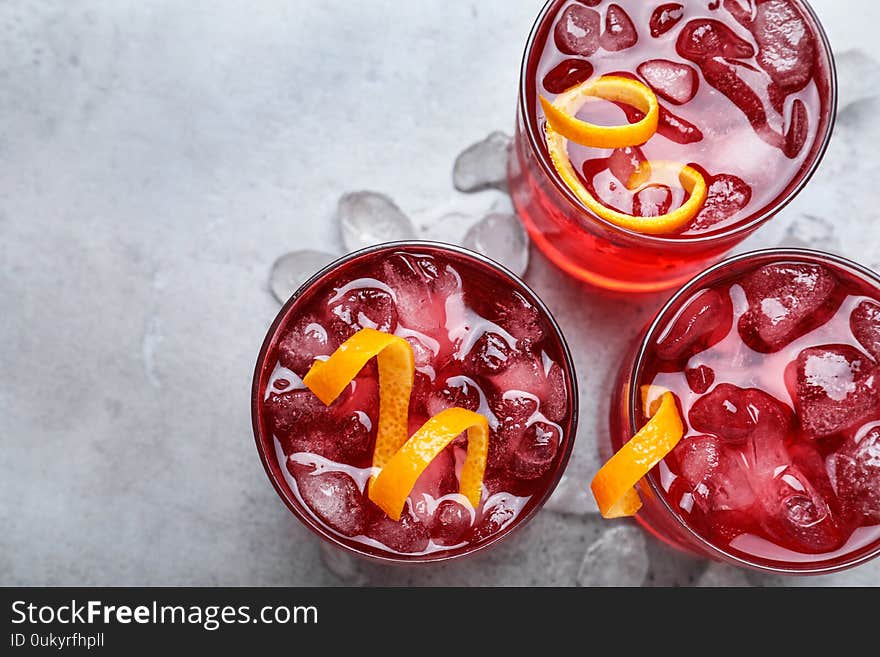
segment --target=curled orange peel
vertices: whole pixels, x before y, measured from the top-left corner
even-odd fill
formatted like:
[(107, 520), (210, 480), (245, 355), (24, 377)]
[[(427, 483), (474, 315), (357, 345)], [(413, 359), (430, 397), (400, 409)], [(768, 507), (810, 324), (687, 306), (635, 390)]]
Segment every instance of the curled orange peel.
[[(591, 489), (603, 518), (616, 518), (634, 515), (643, 506), (635, 487), (640, 480), (676, 446), (683, 436), (684, 428), (673, 394), (667, 391), (651, 405), (655, 411), (650, 419), (596, 474), (591, 484)], [(648, 399), (649, 395), (643, 387), (643, 399)]]
[(348, 339), (325, 361), (316, 361), (303, 379), (303, 383), (326, 405), (332, 404), (369, 361), (377, 357), (379, 376), (379, 418), (376, 442), (372, 459), (373, 471), (367, 496), (392, 518), (399, 520), (407, 498), (419, 476), (447, 445), (467, 430), (468, 438), (467, 454), (460, 475), (460, 492), (476, 508), (480, 501), (488, 449), (488, 420), (480, 414), (460, 408), (447, 409), (428, 420), (415, 434), (408, 438), (408, 414), (415, 369), (412, 347), (406, 339), (365, 327)]
[(467, 454), (460, 475), (460, 493), (469, 500), (474, 509), (479, 505), (482, 491), (482, 482), (487, 459), (489, 429), (487, 420), (483, 415), (461, 408), (450, 408), (439, 413), (427, 421), (384, 466), (370, 486), (369, 497), (394, 520), (399, 520), (407, 498), (418, 478), (431, 462), (456, 438), (466, 430), (468, 434)]
[[(648, 182), (655, 171), (678, 174), (679, 184), (688, 194), (687, 200), (675, 210), (658, 216), (643, 217), (616, 211), (598, 200), (582, 183), (575, 170), (568, 153), (567, 146), (569, 140), (585, 146), (601, 148), (621, 148), (643, 144), (655, 134), (659, 115), (659, 106), (655, 94), (647, 86), (636, 80), (614, 76), (605, 76), (576, 85), (559, 95), (552, 103), (544, 97), (540, 99), (547, 121), (545, 128), (548, 150), (554, 167), (568, 186), (591, 212), (617, 226), (637, 232), (655, 235), (670, 233), (688, 224), (699, 212), (706, 200), (708, 189), (704, 176), (692, 166), (666, 161), (647, 162), (639, 165), (626, 186), (632, 190)], [(645, 114), (644, 118), (636, 123), (617, 126), (600, 126), (577, 119), (576, 115), (591, 96), (634, 106)]]
[(415, 368), (413, 351), (409, 342), (400, 337), (365, 327), (347, 340), (325, 361), (316, 361), (302, 381), (324, 404), (329, 406), (342, 392), (372, 358), (377, 357), (379, 374), (379, 419), (372, 466), (381, 469), (390, 457), (406, 442), (408, 435), (408, 413)]
[[(604, 76), (588, 80), (572, 87), (557, 96), (553, 102), (542, 96), (540, 100), (549, 126), (561, 136), (584, 146), (600, 148), (622, 148), (646, 143), (656, 133), (659, 120), (659, 106), (656, 95), (644, 84), (636, 80), (615, 76)], [(591, 97), (622, 103), (633, 106), (644, 114), (643, 118), (635, 123), (616, 126), (601, 126), (575, 118), (577, 113)]]

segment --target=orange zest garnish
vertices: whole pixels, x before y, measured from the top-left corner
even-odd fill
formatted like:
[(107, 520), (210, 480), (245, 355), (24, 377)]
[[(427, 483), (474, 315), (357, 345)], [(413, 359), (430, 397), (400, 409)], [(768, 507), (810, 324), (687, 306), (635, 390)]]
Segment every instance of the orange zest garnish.
[(399, 520), (407, 498), (420, 475), (436, 456), (464, 431), (468, 433), (467, 453), (460, 475), (460, 492), (476, 508), (479, 504), (487, 456), (489, 428), (487, 419), (480, 414), (460, 408), (450, 408), (439, 413), (427, 421), (384, 466), (371, 485), (369, 492), (370, 499), (386, 512), (389, 517)]
[(408, 440), (408, 413), (415, 369), (412, 346), (403, 338), (365, 327), (347, 340), (325, 361), (316, 361), (303, 379), (303, 383), (326, 405), (331, 405), (367, 363), (377, 357), (379, 374), (379, 418), (376, 443), (373, 455), (373, 472), (368, 491), (369, 498), (395, 520), (399, 520), (407, 498), (420, 474), (453, 440), (466, 431), (468, 436), (467, 454), (460, 474), (460, 492), (476, 508), (480, 501), (488, 449), (488, 420), (480, 414), (460, 408), (446, 409), (430, 419)]
[[(600, 148), (621, 148), (643, 144), (656, 133), (659, 119), (659, 106), (656, 96), (652, 90), (639, 81), (615, 76), (603, 76), (574, 86), (557, 96), (552, 103), (542, 96), (540, 100), (549, 126), (561, 136), (584, 146)], [(600, 98), (613, 102), (620, 102), (634, 107), (643, 113), (644, 117), (636, 123), (616, 126), (601, 126), (577, 119), (575, 115), (591, 97)]]
[[(679, 443), (684, 433), (683, 424), (673, 394), (666, 391), (660, 398), (658, 405), (649, 422), (614, 455), (597, 473), (592, 481), (591, 488), (603, 517), (610, 518), (632, 516), (643, 506), (634, 486)], [(651, 395), (643, 389), (643, 398), (647, 400)]]
[[(541, 101), (547, 120), (545, 128), (548, 150), (555, 168), (565, 182), (587, 208), (596, 215), (620, 227), (642, 233), (657, 235), (672, 232), (686, 225), (696, 216), (705, 202), (708, 190), (704, 176), (691, 166), (665, 161), (646, 162), (635, 170), (626, 187), (632, 190), (648, 182), (655, 171), (678, 175), (679, 184), (688, 194), (687, 200), (675, 210), (658, 216), (642, 217), (617, 211), (604, 204), (588, 190), (577, 175), (567, 150), (568, 140), (587, 146), (602, 148), (620, 148), (639, 145), (648, 141), (656, 131), (659, 112), (656, 96), (647, 86), (638, 81), (614, 76), (606, 76), (579, 84), (560, 94), (552, 103), (542, 96)], [(636, 123), (619, 126), (600, 126), (577, 119), (575, 115), (591, 96), (629, 104), (645, 113), (644, 118)]]
[(316, 361), (302, 381), (324, 404), (329, 406), (342, 392), (372, 358), (378, 357), (380, 407), (376, 444), (373, 455), (373, 468), (381, 468), (406, 441), (408, 436), (408, 411), (414, 375), (414, 358), (411, 345), (403, 338), (365, 327), (347, 340), (325, 361)]

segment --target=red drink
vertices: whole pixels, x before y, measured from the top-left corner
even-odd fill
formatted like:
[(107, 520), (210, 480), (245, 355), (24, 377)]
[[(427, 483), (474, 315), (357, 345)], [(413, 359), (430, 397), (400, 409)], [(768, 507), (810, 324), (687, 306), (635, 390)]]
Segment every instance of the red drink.
[[(798, 0), (683, 0), (673, 3), (651, 0), (585, 1), (557, 0), (548, 2), (531, 33), (523, 64), (515, 146), (510, 163), (510, 184), (516, 207), (537, 246), (563, 270), (596, 286), (621, 291), (648, 291), (674, 287), (735, 245), (787, 204), (809, 179), (826, 149), (836, 108), (836, 89), (830, 50), (821, 27), (806, 3)], [(710, 189), (701, 211), (678, 232), (658, 236), (636, 233), (619, 227), (589, 212), (552, 166), (544, 133), (545, 118), (538, 97), (551, 99), (569, 87), (609, 73), (639, 79), (654, 90), (661, 106), (658, 132), (643, 146), (610, 151), (568, 143), (569, 157), (584, 186), (604, 205), (635, 216), (655, 216), (680, 206), (685, 196), (677, 181), (658, 174), (650, 185), (630, 191), (625, 185), (636, 164), (644, 160), (691, 164), (703, 174)], [(600, 101), (588, 103), (577, 117), (604, 126), (636, 121), (641, 116), (629, 106)]]
[[(490, 261), (461, 249), (427, 242), (379, 246), (347, 256), (319, 273), (286, 303), (269, 331), (258, 360), (253, 387), (253, 420), (258, 449), (268, 474), (282, 499), (307, 526), (329, 541), (363, 555), (401, 561), (430, 561), (468, 553), (494, 543), (537, 511), (554, 488), (568, 460), (576, 428), (576, 388), (570, 356), (557, 326), (542, 303), (522, 282)], [(467, 446), (463, 436), (448, 446), (418, 479), (399, 522), (390, 519), (366, 494), (378, 421), (379, 400), (376, 361), (369, 363), (336, 402), (326, 408), (301, 382), (315, 359), (328, 355), (361, 328), (373, 328), (408, 339), (413, 348), (417, 368), (409, 410), (410, 435), (440, 411), (455, 406), (478, 412), (490, 421), (489, 451), (482, 498), (475, 510), (460, 493), (458, 477)]]
[(623, 389), (612, 410), (612, 437), (617, 448), (647, 421), (640, 394), (645, 385), (655, 386), (649, 398), (666, 389), (674, 392), (687, 430), (682, 440), (642, 483), (645, 505), (637, 518), (652, 531), (676, 545), (752, 567), (788, 572), (823, 572), (851, 566), (880, 551), (880, 281), (876, 275), (842, 259), (810, 251), (773, 250), (739, 256), (709, 270), (683, 288), (662, 311), (648, 331), (633, 367), (623, 373)]

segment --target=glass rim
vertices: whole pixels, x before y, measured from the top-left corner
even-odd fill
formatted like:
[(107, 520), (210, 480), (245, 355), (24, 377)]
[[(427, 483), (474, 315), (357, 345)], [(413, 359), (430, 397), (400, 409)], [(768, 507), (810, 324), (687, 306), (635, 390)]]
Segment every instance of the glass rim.
[[(557, 487), (568, 465), (576, 438), (579, 415), (579, 402), (577, 374), (569, 346), (555, 317), (537, 293), (520, 277), (503, 265), (481, 254), (460, 246), (429, 240), (405, 240), (381, 243), (342, 255), (320, 269), (298, 288), (281, 307), (268, 329), (257, 356), (251, 388), (251, 416), (256, 448), (264, 469), (277, 494), (297, 519), (320, 538), (349, 553), (375, 562), (406, 564), (435, 563), (472, 556), (493, 547), (531, 521), (543, 507)], [(496, 274), (511, 279), (515, 289), (524, 293), (548, 322), (561, 347), (564, 369), (569, 387), (567, 394), (569, 406), (568, 436), (552, 478), (531, 509), (518, 517), (512, 525), (494, 534), (484, 541), (472, 547), (457, 548), (419, 555), (376, 554), (353, 546), (330, 530), (300, 507), (299, 502), (291, 498), (289, 486), (283, 477), (276, 476), (262, 442), (260, 382), (268, 352), (296, 303), (305, 293), (339, 267), (355, 259), (380, 252), (408, 248), (425, 248), (448, 252), (465, 259), (469, 259), (489, 268)]]
[(518, 98), (518, 109), (522, 117), (529, 143), (543, 172), (578, 214), (585, 217), (603, 228), (624, 236), (639, 239), (658, 246), (666, 246), (700, 244), (725, 240), (738, 235), (746, 235), (776, 215), (798, 195), (812, 178), (824, 157), (830, 144), (837, 117), (838, 101), (838, 84), (835, 58), (825, 29), (814, 10), (807, 0), (793, 0), (803, 6), (816, 28), (829, 69), (829, 119), (820, 145), (802, 178), (791, 190), (766, 207), (749, 220), (713, 234), (671, 237), (660, 235), (651, 235), (623, 228), (590, 212), (562, 179), (541, 147), (541, 139), (536, 133), (527, 103), (528, 89), (527, 70), (538, 34), (553, 5), (560, 0), (546, 0), (529, 33), (521, 64)]
[[(644, 367), (648, 350), (660, 331), (666, 327), (669, 314), (679, 302), (700, 289), (707, 281), (726, 268), (747, 261), (771, 256), (780, 260), (790, 259), (832, 264), (851, 271), (870, 280), (880, 291), (880, 275), (869, 268), (842, 256), (812, 249), (789, 247), (775, 247), (746, 252), (726, 259), (706, 269), (681, 287), (661, 308), (649, 325), (640, 341), (629, 380), (627, 384), (630, 391), (635, 390)], [(675, 522), (709, 554), (744, 567), (772, 574), (795, 575), (820, 575), (842, 571), (862, 564), (880, 555), (880, 540), (875, 547), (837, 565), (818, 565), (794, 568), (769, 565), (748, 559), (718, 547), (698, 533), (670, 504), (652, 469), (645, 478), (652, 492)], [(635, 435), (637, 410), (636, 406), (637, 396), (630, 393), (626, 423), (631, 435)]]

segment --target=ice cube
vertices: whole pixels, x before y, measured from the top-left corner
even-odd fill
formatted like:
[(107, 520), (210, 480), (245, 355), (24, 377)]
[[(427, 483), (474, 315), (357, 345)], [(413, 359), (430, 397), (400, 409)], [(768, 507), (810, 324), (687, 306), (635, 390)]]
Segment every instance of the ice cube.
[(404, 509), (399, 521), (395, 521), (384, 514), (369, 525), (367, 529), (367, 535), (385, 545), (393, 551), (406, 554), (421, 552), (427, 548), (429, 540), (429, 532), (425, 525), (414, 518), (408, 509)]
[(684, 12), (684, 6), (678, 3), (664, 3), (655, 8), (650, 18), (649, 25), (652, 37), (657, 38), (664, 34), (674, 27), (682, 19)]
[(707, 197), (700, 211), (694, 219), (690, 227), (693, 230), (705, 230), (734, 216), (749, 204), (752, 194), (752, 189), (746, 182), (736, 176), (729, 174), (720, 174), (709, 177), (708, 184)]
[(842, 505), (846, 511), (858, 518), (866, 519), (872, 523), (880, 523), (880, 427), (874, 426), (865, 431), (860, 431), (855, 440), (847, 439), (838, 452), (829, 457), (827, 464), (828, 471)]
[(487, 376), (497, 374), (504, 371), (514, 360), (517, 350), (501, 335), (487, 330), (476, 341), (466, 357), (464, 365), (465, 371), (474, 376)]
[(562, 422), (568, 410), (567, 393), (567, 388), (563, 371), (559, 365), (554, 363), (549, 369), (545, 368), (547, 375), (546, 383), (541, 401), (541, 411), (544, 416), (551, 421), (556, 422)]
[(554, 32), (554, 37), (557, 48), (564, 53), (571, 55), (578, 55), (587, 57), (595, 53), (599, 46), (600, 30), (600, 16), (597, 11), (578, 5), (571, 5), (563, 11), (556, 25)]
[(375, 433), (373, 427), (377, 426), (365, 411), (356, 411), (339, 420), (336, 426), (333, 438), (338, 456), (347, 462), (361, 464), (364, 458), (371, 454)]
[(608, 529), (587, 548), (577, 575), (577, 585), (585, 587), (636, 587), (642, 585), (648, 573), (649, 565), (646, 541), (643, 531), (634, 525), (620, 525)]
[(750, 70), (735, 60), (711, 58), (699, 62), (705, 81), (723, 94), (743, 113), (759, 136), (774, 145), (781, 145), (781, 138), (778, 134), (770, 132), (768, 125), (768, 116), (764, 100), (757, 90), (752, 87), (744, 78)]
[[(425, 371), (416, 371), (414, 375), (414, 379), (412, 391), (410, 399), (408, 428), (410, 435), (420, 428), (429, 418), (432, 414), (428, 410), (428, 403), (436, 377), (436, 373), (432, 369)], [(431, 373), (434, 373), (434, 378), (431, 377)]]
[(668, 360), (688, 358), (724, 338), (730, 330), (733, 319), (733, 311), (729, 296), (714, 290), (708, 289), (700, 292), (680, 310), (661, 336), (655, 348), (657, 355), (661, 358)]
[(634, 46), (638, 41), (638, 34), (635, 26), (629, 16), (623, 8), (616, 4), (610, 4), (606, 11), (605, 29), (600, 38), (600, 45), (607, 51), (620, 51)]
[(538, 398), (543, 397), (546, 389), (547, 376), (541, 362), (536, 358), (523, 354), (512, 358), (504, 370), (490, 377), (490, 380), (500, 395), (512, 391), (524, 391)]
[(689, 386), (692, 391), (698, 394), (702, 394), (709, 390), (714, 382), (715, 378), (714, 372), (708, 365), (700, 365), (695, 368), (689, 368), (685, 370), (685, 376)]
[(443, 320), (443, 303), (439, 296), (434, 294), (434, 281), (430, 267), (424, 268), (417, 258), (402, 254), (396, 254), (389, 257), (384, 263), (384, 279), (395, 292), (396, 306), (399, 323), (408, 329), (431, 335), (437, 331)]
[[(332, 423), (332, 415), (325, 405), (309, 390), (297, 390), (280, 394), (270, 394), (265, 403), (265, 410), (270, 420), (274, 435), (283, 441), (289, 441), (294, 439), (322, 429), (329, 429)], [(297, 446), (306, 450), (298, 449), (294, 451), (313, 451), (298, 441)]]
[(459, 154), (455, 160), (453, 172), (453, 183), (456, 189), (462, 192), (475, 192), (490, 188), (505, 189), (507, 184), (507, 165), (512, 138), (500, 131), (496, 131), (491, 133), (484, 139), (471, 145)]
[(301, 250), (287, 253), (276, 260), (271, 269), (269, 279), (269, 288), (271, 292), (280, 303), (284, 303), (312, 276), (335, 259), (335, 256), (323, 252), (311, 250)]
[(446, 409), (457, 407), (476, 412), (480, 409), (482, 396), (477, 384), (470, 378), (458, 375), (459, 368), (455, 366), (438, 373), (435, 383), (427, 401), (427, 411), (432, 416)]
[(551, 469), (561, 442), (561, 433), (557, 426), (543, 422), (535, 422), (527, 427), (514, 451), (511, 466), (514, 476), (523, 479), (529, 480), (538, 478), (544, 475)]
[(518, 276), (522, 276), (528, 267), (529, 255), (529, 238), (519, 219), (515, 215), (494, 213), (487, 216), (468, 230), (463, 241), (464, 246), (484, 255), (508, 268)]
[(799, 551), (821, 553), (837, 549), (843, 544), (845, 537), (838, 520), (825, 498), (804, 473), (795, 465), (777, 468), (773, 476), (766, 477), (756, 484), (756, 495), (765, 514), (760, 520), (765, 529), (779, 540), (786, 544), (795, 541)]
[(505, 529), (513, 523), (522, 511), (529, 499), (528, 497), (519, 497), (506, 493), (495, 493), (483, 502), (482, 516), (478, 520), (471, 534), (472, 542), (480, 542)]
[(880, 361), (880, 302), (864, 300), (856, 307), (850, 318), (850, 327), (854, 337), (867, 351), (876, 360)]
[(460, 244), (467, 230), (479, 220), (479, 216), (475, 216), (464, 212), (453, 211), (431, 219), (429, 223), (421, 223), (423, 239), (453, 244)]
[(703, 135), (697, 126), (674, 114), (661, 105), (660, 108), (657, 132), (662, 136), (678, 144), (689, 144), (698, 142), (703, 139)]
[(695, 586), (699, 587), (718, 588), (749, 587), (751, 584), (742, 569), (716, 562), (710, 562), (707, 568), (697, 580)]
[(600, 160), (596, 161), (597, 167), (608, 168), (617, 180), (621, 182), (625, 187), (629, 187), (634, 175), (642, 169), (647, 163), (647, 159), (642, 149), (636, 146), (614, 149), (603, 164)]
[(471, 524), (471, 512), (460, 503), (454, 500), (443, 500), (436, 507), (431, 524), (431, 536), (435, 543), (446, 546), (455, 545), (461, 543)]
[(329, 322), (340, 343), (362, 328), (370, 328), (385, 332), (394, 332), (398, 323), (398, 317), (394, 291), (380, 282), (370, 279), (359, 279), (336, 290), (335, 294), (328, 303)]
[(345, 194), (338, 200), (337, 215), (342, 234), (343, 244), (349, 252), (385, 242), (417, 239), (417, 233), (411, 221), (389, 197), (383, 194), (371, 191), (358, 191)]
[(832, 435), (857, 425), (870, 418), (880, 417), (880, 379), (875, 365), (869, 358), (858, 350), (848, 345), (829, 345), (805, 349), (797, 356), (795, 389), (793, 395), (803, 427), (812, 436), (818, 438)]
[(559, 94), (574, 86), (583, 82), (591, 77), (593, 73), (593, 67), (588, 61), (580, 59), (569, 58), (564, 60), (548, 72), (545, 76), (542, 83), (545, 89), (551, 93)]
[(283, 335), (278, 347), (280, 363), (303, 378), (312, 365), (316, 357), (323, 356), (330, 356), (340, 344), (336, 336), (329, 333), (323, 324), (317, 321), (316, 317), (308, 315), (296, 321)]
[(325, 472), (315, 474), (297, 469), (295, 475), (300, 495), (307, 506), (329, 527), (346, 536), (355, 536), (363, 533), (368, 519), (368, 512), (364, 498), (354, 480), (347, 474), (336, 471)]
[(677, 42), (676, 49), (681, 56), (692, 61), (701, 62), (715, 58), (733, 58), (748, 59), (755, 55), (755, 49), (749, 42), (741, 38), (730, 28), (716, 19), (695, 19), (688, 22), (680, 33)]
[(347, 586), (365, 586), (368, 582), (368, 578), (363, 569), (364, 562), (351, 554), (323, 540), (320, 546), (320, 552), (322, 561), (327, 570), (337, 577)]
[(737, 452), (726, 447), (719, 439), (712, 436), (703, 435), (684, 438), (675, 449), (674, 456), (678, 461), (681, 476), (687, 483), (695, 503), (706, 512), (717, 510), (746, 510), (754, 501), (754, 495), (747, 477), (744, 463)]
[(806, 105), (799, 99), (795, 99), (792, 105), (791, 113), (785, 133), (785, 139), (783, 151), (786, 156), (793, 159), (799, 154), (805, 143), (808, 137), (809, 131), (809, 122)]
[[(558, 513), (569, 515), (586, 515), (597, 514), (598, 510), (595, 500), (590, 491), (587, 483), (582, 479), (565, 473), (543, 509)], [(570, 472), (571, 468), (566, 471)]]
[(520, 440), (525, 433), (527, 422), (538, 411), (538, 399), (532, 395), (515, 391), (508, 391), (503, 394), (495, 396), (491, 402), (491, 409), (498, 422), (498, 426), (489, 443), (488, 466), (494, 470), (507, 470), (514, 451), (518, 446)]
[[(703, 139), (703, 135), (699, 128), (681, 117), (674, 114), (661, 104), (659, 108), (659, 114), (657, 132), (662, 136), (678, 144), (687, 144), (699, 142)], [(624, 105), (620, 107), (626, 115), (629, 122), (636, 122), (644, 118), (644, 114), (634, 107)], [(589, 180), (592, 176), (592, 172), (587, 172), (585, 162), (585, 176)], [(615, 75), (622, 75), (622, 73), (615, 73)], [(601, 159), (594, 162), (600, 163)]]
[[(510, 402), (515, 399), (519, 404), (528, 406), (532, 402), (520, 400), (532, 400), (536, 403), (540, 403), (540, 412), (550, 421), (561, 422), (567, 413), (567, 389), (564, 375), (560, 365), (542, 357), (540, 360), (532, 356), (524, 355), (513, 359), (504, 372), (488, 377), (497, 392), (498, 398)], [(502, 414), (507, 413), (510, 409), (503, 409)]]
[(839, 97), (838, 114), (844, 109), (858, 102), (880, 96), (880, 63), (862, 50), (848, 50), (841, 53), (835, 53), (835, 62), (838, 80)]
[(448, 447), (442, 451), (432, 460), (418, 478), (410, 494), (417, 519), (422, 520), (427, 520), (421, 517), (423, 511), (428, 511), (428, 508), (423, 509), (419, 506), (427, 499), (437, 499), (458, 491), (458, 482), (455, 472), (455, 459), (453, 455), (453, 447)]
[(699, 76), (692, 66), (664, 59), (652, 59), (638, 65), (638, 72), (655, 92), (661, 97), (677, 105), (681, 105), (691, 100), (697, 93), (699, 82)]
[(709, 393), (699, 398), (692, 406), (688, 414), (689, 423), (693, 429), (702, 433), (711, 433), (729, 443), (740, 443), (757, 435), (764, 437), (774, 436), (781, 442), (789, 430), (791, 422), (791, 412), (788, 406), (762, 390), (754, 388), (743, 389), (729, 383), (721, 383)]
[(489, 321), (501, 327), (520, 342), (523, 349), (541, 341), (544, 337), (544, 325), (540, 313), (535, 305), (518, 291), (514, 290), (495, 290), (492, 295), (469, 295), (466, 299), (466, 303), (472, 307), (477, 314)]
[(800, 10), (791, 0), (760, 0), (755, 4), (753, 17), (745, 15), (738, 17), (741, 21), (752, 33), (758, 46), (757, 61), (779, 87), (787, 93), (794, 92), (804, 88), (812, 77), (814, 64), (816, 59), (815, 38)]
[(769, 264), (756, 270), (741, 280), (749, 303), (749, 309), (741, 316), (738, 326), (742, 338), (750, 348), (763, 353), (771, 353), (826, 322), (838, 308), (840, 302), (833, 297), (837, 283), (833, 273), (823, 266), (801, 263)]
[(645, 186), (635, 193), (633, 200), (633, 214), (637, 216), (648, 217), (654, 217), (662, 215), (669, 211), (672, 203), (673, 197), (672, 189), (669, 186), (661, 184), (650, 184)]

